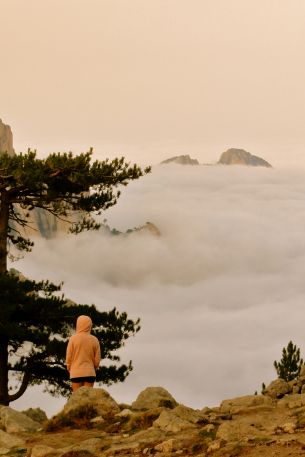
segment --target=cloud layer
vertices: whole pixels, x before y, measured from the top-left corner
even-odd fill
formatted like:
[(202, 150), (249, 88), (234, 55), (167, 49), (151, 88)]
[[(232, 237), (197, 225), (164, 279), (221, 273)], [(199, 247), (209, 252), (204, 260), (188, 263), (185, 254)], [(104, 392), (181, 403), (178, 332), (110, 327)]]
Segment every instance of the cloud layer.
[[(152, 173), (124, 189), (119, 203), (106, 214), (110, 226), (122, 230), (142, 225), (147, 221), (155, 223), (163, 234), (159, 239), (147, 234), (135, 234), (125, 237), (110, 237), (100, 233), (89, 233), (78, 236), (64, 236), (51, 241), (37, 240), (34, 250), (14, 266), (30, 277), (47, 278), (56, 282), (65, 281), (64, 294), (79, 302), (94, 303), (102, 310), (117, 305), (132, 317), (141, 317), (142, 331), (121, 350), (122, 360), (133, 360), (134, 370), (125, 383), (111, 387), (110, 391), (118, 401), (131, 402), (143, 388), (152, 385), (163, 385), (181, 402), (194, 407), (216, 404), (227, 397), (253, 393), (260, 388), (262, 382), (268, 382), (275, 378), (273, 361), (280, 358), (282, 348), (291, 338), (304, 351), (305, 247), (305, 171), (245, 168), (247, 167), (183, 167), (173, 166), (156, 166)], [(61, 406), (62, 400), (54, 402), (34, 390), (30, 390), (13, 406), (21, 408), (27, 404), (33, 406), (37, 398), (51, 414)]]

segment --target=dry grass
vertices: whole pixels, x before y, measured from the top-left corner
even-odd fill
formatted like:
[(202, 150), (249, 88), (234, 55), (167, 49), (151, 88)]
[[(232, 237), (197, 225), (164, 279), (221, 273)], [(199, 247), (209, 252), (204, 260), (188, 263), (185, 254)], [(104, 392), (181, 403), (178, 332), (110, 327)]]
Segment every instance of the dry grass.
[(91, 405), (86, 406), (82, 406), (74, 410), (69, 413), (60, 413), (48, 421), (45, 425), (45, 431), (49, 432), (53, 432), (61, 430), (67, 427), (71, 428), (86, 429), (92, 428), (91, 420), (97, 416), (97, 410)]

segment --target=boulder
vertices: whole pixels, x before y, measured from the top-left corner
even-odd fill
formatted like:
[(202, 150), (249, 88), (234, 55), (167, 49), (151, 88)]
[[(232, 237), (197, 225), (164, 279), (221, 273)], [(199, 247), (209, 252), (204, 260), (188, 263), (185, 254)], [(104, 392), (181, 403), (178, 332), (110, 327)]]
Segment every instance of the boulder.
[(283, 396), (292, 392), (292, 388), (290, 384), (282, 379), (279, 378), (271, 382), (264, 390), (264, 395), (266, 395), (274, 399), (278, 399), (283, 397)]
[(253, 423), (246, 423), (239, 421), (226, 421), (221, 424), (218, 429), (215, 437), (219, 440), (223, 440), (227, 442), (238, 442), (242, 440), (245, 441), (252, 440), (265, 437), (267, 438), (268, 436), (266, 432), (261, 430), (261, 427)]
[(272, 398), (262, 395), (250, 395), (248, 396), (244, 396), (225, 400), (221, 403), (220, 408), (221, 413), (227, 414), (225, 413), (234, 414), (239, 413), (245, 411), (250, 408), (260, 407), (265, 406), (272, 406)]
[(291, 395), (288, 395), (281, 399), (277, 402), (277, 406), (280, 407), (292, 409), (296, 408), (300, 408), (304, 406), (305, 406), (305, 394), (295, 394)]
[(171, 411), (181, 419), (191, 423), (196, 424), (204, 421), (204, 416), (202, 413), (191, 408), (183, 405), (179, 405)]
[(263, 159), (248, 152), (242, 149), (231, 148), (226, 151), (222, 153), (220, 158), (217, 164), (232, 165), (238, 165), (259, 166), (268, 167), (268, 168), (272, 167), (268, 162)]
[(156, 445), (154, 449), (159, 452), (170, 453), (174, 450), (174, 448), (176, 441), (177, 440), (171, 439), (168, 440), (164, 441), (161, 443), (157, 445)]
[(132, 409), (137, 410), (143, 410), (156, 408), (162, 406), (170, 408), (175, 408), (178, 404), (169, 392), (165, 389), (161, 387), (148, 387), (138, 395), (136, 401), (132, 403)]
[(115, 415), (117, 417), (122, 417), (124, 418), (132, 416), (134, 414), (130, 409), (126, 408), (124, 409)]
[(100, 438), (91, 438), (86, 440), (85, 440), (71, 446), (66, 447), (61, 450), (65, 452), (63, 453), (68, 453), (70, 452), (74, 454), (80, 453), (82, 450), (84, 453), (88, 453), (88, 455), (91, 455), (96, 456), (98, 452), (102, 448), (103, 444), (103, 440)]
[(0, 409), (0, 425), (2, 429), (9, 433), (32, 432), (38, 431), (41, 427), (41, 424), (33, 420), (26, 415), (7, 406), (5, 406)]
[(113, 416), (121, 411), (118, 405), (108, 392), (103, 389), (99, 388), (94, 388), (80, 387), (77, 391), (73, 393), (63, 409), (61, 415), (67, 415), (77, 411), (84, 407), (93, 407), (96, 412), (96, 416)]
[(142, 448), (146, 446), (148, 447), (153, 446), (158, 442), (164, 441), (166, 437), (166, 433), (161, 430), (161, 429), (154, 427), (149, 427), (148, 429), (137, 432), (128, 437), (125, 441), (127, 443), (132, 443), (137, 442), (141, 447)]
[(194, 423), (180, 417), (175, 410), (164, 410), (160, 415), (158, 419), (153, 422), (153, 426), (159, 428), (163, 431), (168, 432), (173, 432), (175, 433), (195, 427)]
[(25, 445), (25, 441), (17, 436), (12, 435), (2, 430), (0, 430), (0, 448), (5, 448), (10, 449), (14, 447), (24, 447)]

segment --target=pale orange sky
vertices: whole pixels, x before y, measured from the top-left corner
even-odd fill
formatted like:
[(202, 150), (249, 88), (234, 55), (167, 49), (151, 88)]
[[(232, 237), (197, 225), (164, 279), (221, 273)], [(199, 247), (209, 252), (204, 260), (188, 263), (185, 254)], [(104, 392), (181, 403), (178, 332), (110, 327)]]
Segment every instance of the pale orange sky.
[(13, 127), (16, 150), (37, 147), (40, 153), (69, 149), (79, 150), (94, 146), (97, 152), (112, 150), (121, 154), (128, 151), (138, 159), (140, 154), (152, 163), (168, 151), (191, 152), (203, 161), (219, 158), (217, 153), (230, 146), (242, 147), (272, 160), (277, 153), (287, 157), (293, 151), (303, 156), (305, 141), (305, 0), (26, 0), (0, 0), (1, 20), (0, 36), (1, 48), (1, 93), (0, 118)]

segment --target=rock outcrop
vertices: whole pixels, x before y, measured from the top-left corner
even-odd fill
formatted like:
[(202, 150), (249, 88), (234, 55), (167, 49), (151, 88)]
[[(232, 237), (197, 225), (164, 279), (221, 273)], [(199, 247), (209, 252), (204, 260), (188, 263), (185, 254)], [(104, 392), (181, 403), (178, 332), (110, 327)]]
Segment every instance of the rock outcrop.
[(73, 414), (81, 409), (85, 407), (91, 407), (95, 410), (96, 416), (104, 416), (113, 415), (120, 412), (120, 408), (115, 401), (109, 394), (108, 392), (103, 389), (97, 388), (93, 389), (89, 389), (85, 387), (82, 387), (73, 393), (65, 406), (61, 414), (65, 416), (66, 415)]
[(132, 404), (132, 409), (137, 410), (143, 410), (150, 409), (162, 406), (169, 408), (173, 408), (179, 404), (176, 401), (169, 392), (165, 389), (161, 387), (148, 387), (140, 393), (136, 400)]
[(242, 165), (255, 166), (272, 167), (267, 161), (246, 151), (242, 149), (231, 148), (224, 152), (223, 152), (217, 164), (232, 165)]
[(33, 432), (38, 430), (41, 428), (41, 424), (35, 421), (26, 415), (7, 406), (0, 407), (0, 428), (8, 433)]
[(103, 230), (106, 235), (122, 236), (126, 236), (135, 233), (146, 233), (155, 237), (159, 237), (161, 236), (161, 232), (155, 224), (151, 222), (146, 222), (144, 225), (130, 229), (129, 229), (124, 232), (122, 232), (114, 228), (111, 229), (108, 224), (105, 223), (101, 225), (101, 230)]
[[(152, 387), (145, 389), (131, 406), (117, 404), (104, 389), (81, 388), (71, 396), (61, 413), (48, 421), (43, 430), (15, 432), (0, 429), (0, 454), (15, 457), (23, 455), (30, 457), (109, 457), (113, 456), (126, 457), (132, 455), (162, 457), (185, 456), (208, 457), (260, 457), (264, 456), (293, 457), (304, 455), (305, 443), (305, 394), (283, 393), (283, 381), (272, 384), (266, 395), (251, 395), (224, 400), (219, 407), (195, 409), (179, 404), (168, 391), (160, 387)], [(285, 395), (279, 400), (279, 395)]]
[(175, 156), (165, 160), (160, 163), (163, 164), (169, 164), (171, 163), (183, 165), (199, 165), (199, 163), (197, 159), (193, 159), (188, 155), (181, 155), (179, 156)]
[(0, 120), (0, 154), (3, 153), (9, 153), (7, 154), (12, 155), (14, 154), (13, 143), (13, 137), (12, 132), (10, 126), (3, 123), (1, 119)]

